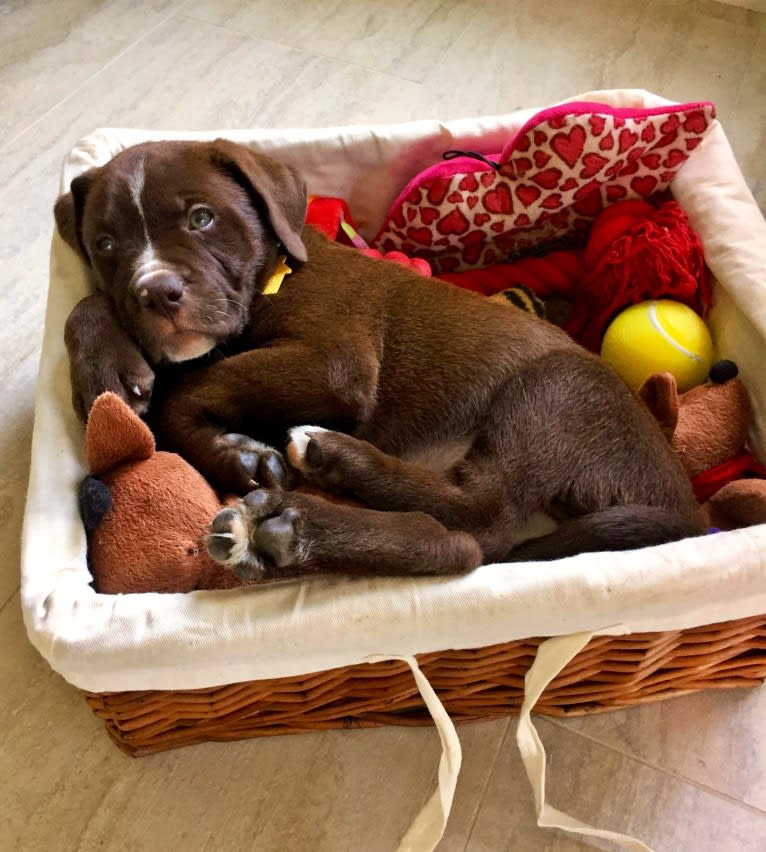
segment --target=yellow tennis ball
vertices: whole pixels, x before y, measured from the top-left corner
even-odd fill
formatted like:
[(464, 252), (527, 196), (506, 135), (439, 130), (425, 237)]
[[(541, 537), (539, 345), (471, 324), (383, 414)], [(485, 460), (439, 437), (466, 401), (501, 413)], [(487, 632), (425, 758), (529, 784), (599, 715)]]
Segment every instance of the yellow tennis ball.
[(636, 304), (621, 312), (610, 324), (602, 341), (601, 357), (614, 368), (636, 392), (649, 376), (658, 372), (670, 372), (677, 380), (680, 393), (706, 381), (713, 359), (713, 344), (707, 326), (695, 311), (683, 304), (669, 299)]

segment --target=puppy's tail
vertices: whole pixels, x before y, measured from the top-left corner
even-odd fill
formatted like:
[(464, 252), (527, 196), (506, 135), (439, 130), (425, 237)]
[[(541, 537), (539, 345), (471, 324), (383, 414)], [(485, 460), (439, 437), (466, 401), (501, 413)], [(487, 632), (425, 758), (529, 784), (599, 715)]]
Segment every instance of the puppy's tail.
[(553, 560), (588, 552), (632, 550), (701, 535), (705, 529), (701, 520), (696, 522), (688, 516), (663, 507), (636, 505), (623, 505), (610, 507), (563, 523), (555, 531), (544, 536), (526, 541), (513, 549), (508, 558), (510, 562)]

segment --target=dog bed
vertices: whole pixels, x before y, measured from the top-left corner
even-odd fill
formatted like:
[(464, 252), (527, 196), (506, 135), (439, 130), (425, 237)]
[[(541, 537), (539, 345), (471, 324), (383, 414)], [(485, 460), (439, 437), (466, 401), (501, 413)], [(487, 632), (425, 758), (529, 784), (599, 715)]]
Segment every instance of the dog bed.
[[(85, 268), (58, 236), (54, 234), (22, 551), (22, 606), (30, 640), (55, 671), (82, 690), (116, 742), (129, 753), (140, 754), (195, 742), (334, 727), (437, 721), (444, 745), (439, 790), (408, 837), (411, 848), (431, 848), (444, 825), (459, 763), (459, 747), (449, 721), (491, 717), (524, 710), (518, 739), (530, 776), (536, 775), (539, 824), (551, 824), (542, 795), (543, 758), (528, 723), (531, 696), (538, 711), (563, 715), (605, 710), (708, 687), (756, 685), (766, 676), (766, 525), (619, 554), (589, 554), (545, 564), (487, 565), (464, 577), (423, 579), (322, 579), (257, 588), (180, 595), (98, 595), (92, 590), (86, 560), (86, 538), (77, 509), (77, 489), (85, 474), (82, 428), (72, 410), (62, 326), (73, 305), (89, 291)], [(64, 163), (61, 190), (81, 171), (104, 162), (129, 145), (150, 139), (230, 137), (299, 167), (313, 194), (345, 197), (365, 238), (373, 239), (403, 186), (450, 148), (491, 157), (539, 111), (534, 108), (496, 117), (317, 130), (258, 130), (180, 133), (100, 129), (79, 142)], [(715, 121), (669, 184), (701, 238), (714, 280), (714, 307), (709, 319), (719, 356), (735, 359), (751, 397), (755, 418), (751, 447), (763, 459), (766, 446), (766, 224), (746, 186), (720, 124)], [(588, 93), (576, 99), (628, 110), (669, 107), (671, 102), (640, 89)]]

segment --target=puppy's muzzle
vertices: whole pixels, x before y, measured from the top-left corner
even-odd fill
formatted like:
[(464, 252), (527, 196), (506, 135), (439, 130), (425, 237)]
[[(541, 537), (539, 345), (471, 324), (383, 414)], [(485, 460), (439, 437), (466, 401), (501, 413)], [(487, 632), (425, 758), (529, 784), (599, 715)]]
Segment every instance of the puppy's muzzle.
[(180, 277), (172, 273), (163, 271), (142, 276), (137, 285), (136, 297), (142, 309), (152, 311), (171, 319), (180, 310), (185, 292), (185, 286)]

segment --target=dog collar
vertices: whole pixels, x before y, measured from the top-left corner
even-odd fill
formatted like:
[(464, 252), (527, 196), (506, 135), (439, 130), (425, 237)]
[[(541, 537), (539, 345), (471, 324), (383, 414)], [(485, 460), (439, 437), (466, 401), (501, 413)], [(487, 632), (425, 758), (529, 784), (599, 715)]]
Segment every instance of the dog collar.
[(286, 263), (286, 255), (281, 255), (278, 259), (276, 267), (272, 274), (267, 281), (265, 286), (262, 291), (262, 295), (273, 295), (278, 292), (286, 275), (290, 274), (292, 270)]

